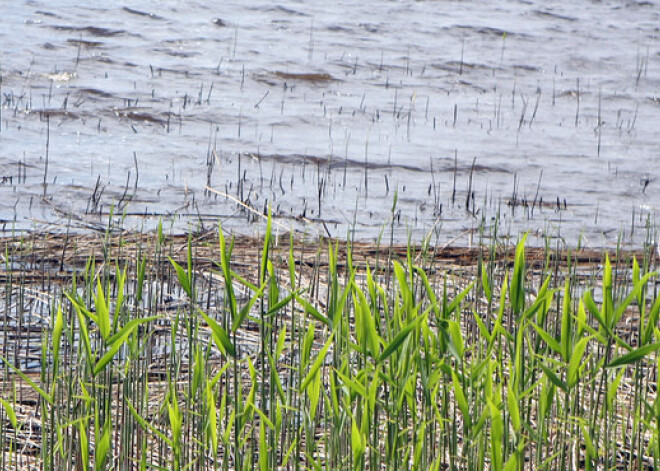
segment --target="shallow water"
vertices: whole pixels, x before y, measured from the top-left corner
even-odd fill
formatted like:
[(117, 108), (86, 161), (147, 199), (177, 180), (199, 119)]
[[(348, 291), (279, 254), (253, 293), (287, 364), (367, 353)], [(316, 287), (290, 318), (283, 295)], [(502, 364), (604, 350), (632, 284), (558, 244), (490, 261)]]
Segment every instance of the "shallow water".
[[(0, 215), (6, 231), (17, 229), (82, 230), (104, 226), (113, 202), (126, 228), (152, 229), (161, 217), (178, 230), (213, 226), (219, 217), (231, 229), (249, 234), (264, 227), (248, 221), (261, 219), (235, 203), (234, 197), (260, 213), (270, 204), (281, 225), (316, 234), (373, 239), (392, 218), (393, 197), (398, 189), (393, 228), (396, 240), (436, 233), (439, 241), (466, 244), (476, 240), (478, 226), (515, 236), (521, 230), (533, 230), (532, 242), (541, 243), (544, 235), (593, 246), (614, 245), (620, 236), (638, 246), (645, 241), (647, 220), (654, 226), (660, 202), (660, 63), (660, 4), (646, 1), (560, 2), (511, 1), (331, 2), (223, 2), (222, 9), (211, 2), (126, 1), (109, 8), (58, 0), (3, 3), (0, 25), (2, 100), (0, 143)], [(232, 198), (209, 191), (207, 186)]]

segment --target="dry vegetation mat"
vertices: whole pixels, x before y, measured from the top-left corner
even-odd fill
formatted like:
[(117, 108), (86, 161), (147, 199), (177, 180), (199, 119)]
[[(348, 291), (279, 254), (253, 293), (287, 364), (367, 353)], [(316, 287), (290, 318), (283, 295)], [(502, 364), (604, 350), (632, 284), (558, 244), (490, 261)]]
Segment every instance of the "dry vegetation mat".
[(269, 225), (262, 239), (236, 238), (218, 232), (175, 236), (107, 232), (98, 236), (37, 235), (3, 239), (1, 279), (0, 469), (88, 470), (200, 469), (651, 469), (660, 464), (660, 402), (657, 398), (660, 300), (654, 247), (636, 253), (526, 249), (524, 236), (515, 247), (492, 245), (470, 248), (360, 244), (329, 240), (306, 241), (272, 235)]

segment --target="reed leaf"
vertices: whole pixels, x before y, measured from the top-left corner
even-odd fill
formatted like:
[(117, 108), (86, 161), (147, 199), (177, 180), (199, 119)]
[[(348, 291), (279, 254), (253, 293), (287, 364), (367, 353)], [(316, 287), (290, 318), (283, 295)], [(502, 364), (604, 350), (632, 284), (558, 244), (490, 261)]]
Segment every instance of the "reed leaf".
[(638, 362), (651, 353), (657, 351), (660, 347), (660, 342), (656, 343), (648, 344), (633, 350), (615, 359), (606, 365), (606, 368), (611, 368), (628, 365), (634, 363)]
[(563, 348), (558, 341), (547, 332), (543, 329), (532, 322), (528, 323), (536, 330), (539, 335), (548, 346), (555, 352), (563, 356)]
[(111, 447), (111, 422), (109, 418), (107, 418), (105, 424), (101, 427), (97, 420), (96, 425), (96, 430), (100, 427), (102, 431), (96, 438), (94, 458), (95, 466), (95, 471), (101, 471), (105, 469), (109, 459), (109, 454)]
[(53, 374), (54, 378), (58, 378), (59, 368), (59, 363), (61, 338), (64, 327), (64, 322), (62, 312), (62, 307), (60, 302), (57, 306), (55, 320), (53, 327), (52, 341), (53, 347), (52, 349), (53, 353)]
[(89, 442), (85, 426), (81, 420), (78, 425), (78, 429), (80, 440), (80, 466), (83, 471), (87, 471), (89, 468)]
[(228, 354), (233, 357), (236, 357), (236, 351), (234, 346), (224, 328), (200, 309), (196, 308), (211, 329), (212, 333), (212, 339), (220, 351), (224, 354)]
[(580, 368), (584, 366), (582, 362), (583, 355), (588, 343), (591, 339), (591, 337), (584, 337), (577, 342), (573, 350), (570, 354), (570, 359), (568, 367), (568, 380), (567, 382), (569, 389), (572, 389), (578, 381)]
[(97, 292), (94, 300), (95, 304), (97, 324), (103, 340), (107, 340), (110, 335), (111, 326), (110, 319), (110, 311), (109, 306), (105, 299), (104, 290), (101, 284), (100, 277), (97, 281)]
[(511, 281), (510, 296), (511, 305), (513, 312), (516, 317), (523, 312), (525, 301), (525, 243), (528, 235), (526, 232), (518, 243), (515, 252), (514, 268)]
[(180, 265), (176, 261), (170, 257), (168, 257), (171, 263), (174, 267), (177, 273), (178, 279), (181, 286), (189, 299), (193, 299), (192, 286), (190, 278), (190, 274)]
[(18, 424), (16, 414), (13, 406), (7, 401), (1, 398), (0, 399), (0, 403), (4, 409), (11, 424), (13, 429), (16, 430), (18, 429)]
[(422, 321), (426, 319), (427, 313), (426, 312), (404, 327), (384, 349), (378, 358), (376, 362), (380, 364), (396, 351), (406, 339), (411, 332), (418, 328)]
[(323, 347), (320, 352), (302, 383), (299, 390), (301, 391), (306, 391), (309, 385), (319, 371), (323, 365), (326, 356), (329, 349), (332, 344), (333, 338), (331, 334)]
[(40, 387), (25, 374), (13, 365), (3, 356), (0, 355), (0, 359), (13, 371), (17, 374), (36, 392), (49, 404), (53, 406), (55, 405), (53, 397)]
[(311, 315), (317, 320), (321, 322), (327, 326), (331, 328), (333, 327), (331, 321), (327, 317), (322, 314), (310, 303), (299, 295), (293, 295), (298, 302), (305, 310), (305, 312)]
[(174, 444), (172, 440), (140, 416), (133, 405), (127, 400), (125, 402), (131, 413), (135, 419), (140, 425), (144, 429), (149, 431), (165, 442), (170, 447), (174, 448)]
[(264, 282), (259, 288), (253, 296), (251, 296), (247, 303), (243, 307), (237, 316), (235, 316), (232, 325), (232, 331), (236, 332), (243, 322), (246, 317), (253, 307), (256, 301), (262, 297), (263, 293), (267, 286), (267, 284), (264, 280)]

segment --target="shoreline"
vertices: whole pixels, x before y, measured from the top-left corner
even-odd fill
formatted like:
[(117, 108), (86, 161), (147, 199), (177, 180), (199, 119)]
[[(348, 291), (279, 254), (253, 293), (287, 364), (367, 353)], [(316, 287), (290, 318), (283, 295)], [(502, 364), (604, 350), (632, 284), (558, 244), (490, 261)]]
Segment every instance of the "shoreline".
[[(56, 265), (73, 267), (83, 265), (89, 256), (102, 257), (107, 249), (111, 256), (130, 255), (130, 251), (154, 249), (158, 245), (169, 248), (177, 259), (177, 254), (184, 251), (189, 241), (196, 250), (200, 268), (210, 265), (210, 260), (220, 258), (218, 230), (211, 230), (200, 233), (179, 233), (159, 236), (157, 232), (139, 232), (123, 231), (118, 234), (85, 233), (81, 234), (44, 233), (31, 233), (24, 236), (0, 236), (0, 244), (3, 248), (3, 259), (8, 253), (20, 260), (33, 256), (52, 268)], [(330, 244), (338, 250), (340, 260), (345, 260), (349, 246), (355, 262), (381, 261), (385, 258), (405, 260), (409, 249), (415, 254), (433, 262), (466, 267), (478, 264), (480, 260), (492, 262), (514, 261), (516, 245), (508, 240), (498, 243), (482, 243), (477, 245), (443, 244), (436, 246), (429, 244), (398, 244), (352, 241), (340, 238), (318, 237), (311, 239), (291, 238), (290, 233), (272, 239), (274, 252), (281, 254), (287, 252), (291, 246), (296, 250), (304, 249), (306, 253), (313, 253), (321, 249), (325, 252)], [(600, 247), (596, 248), (566, 247), (561, 248), (525, 246), (527, 263), (536, 268), (545, 260), (566, 265), (569, 254), (572, 262), (582, 265), (602, 262), (606, 253), (614, 264), (617, 260), (628, 261), (634, 256), (639, 260), (648, 259), (653, 262), (658, 262), (660, 251), (655, 244), (642, 249)], [(264, 237), (225, 233), (225, 240), (232, 240), (242, 258), (260, 257)]]

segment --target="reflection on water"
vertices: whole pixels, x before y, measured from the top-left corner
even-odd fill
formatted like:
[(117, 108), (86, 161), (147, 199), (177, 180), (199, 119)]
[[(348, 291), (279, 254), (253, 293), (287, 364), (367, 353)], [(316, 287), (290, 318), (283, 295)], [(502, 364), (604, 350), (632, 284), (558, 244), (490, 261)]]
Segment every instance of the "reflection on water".
[(564, 238), (573, 245), (581, 233), (592, 246), (611, 245), (621, 236), (642, 244), (647, 220), (653, 223), (660, 203), (659, 156), (660, 78), (659, 6), (651, 2), (523, 2), (508, 0), (489, 2), (347, 2), (223, 3), (222, 9), (209, 2), (124, 2), (108, 9), (60, 0), (12, 2), (0, 18), (2, 105), (0, 140), (0, 215), (6, 230), (48, 227), (53, 230), (94, 228), (104, 224), (113, 203), (129, 228), (152, 228), (162, 216), (179, 229), (210, 227), (220, 218), (232, 229), (249, 234), (258, 228), (250, 223), (270, 205), (283, 225), (312, 233), (373, 239), (394, 216), (395, 237), (420, 239), (431, 231), (443, 242), (466, 243), (479, 225), (514, 235), (521, 229)]

